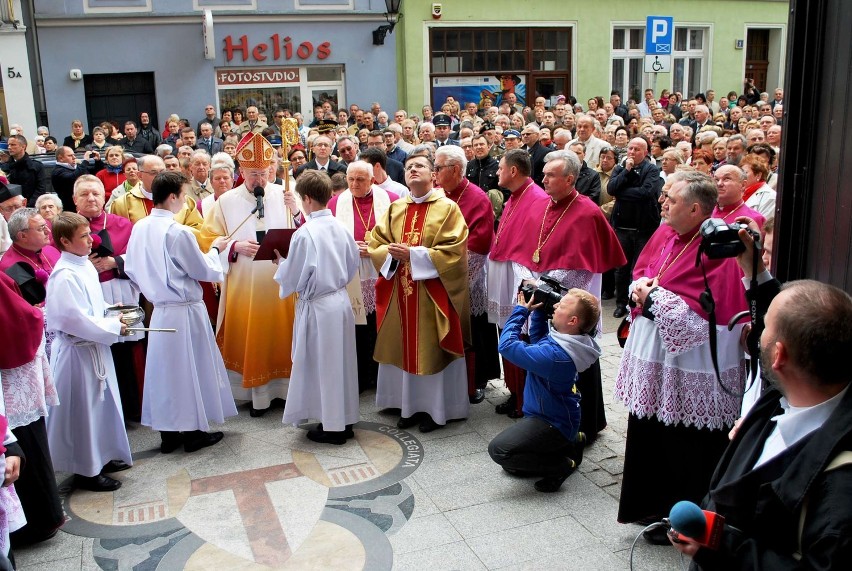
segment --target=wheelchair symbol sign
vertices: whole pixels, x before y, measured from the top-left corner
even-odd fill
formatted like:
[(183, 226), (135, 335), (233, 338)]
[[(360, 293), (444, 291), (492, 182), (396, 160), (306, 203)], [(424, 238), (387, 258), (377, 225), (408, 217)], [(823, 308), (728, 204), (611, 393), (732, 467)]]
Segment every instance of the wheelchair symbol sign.
[(644, 65), (644, 73), (667, 73), (671, 72), (671, 55), (646, 55)]

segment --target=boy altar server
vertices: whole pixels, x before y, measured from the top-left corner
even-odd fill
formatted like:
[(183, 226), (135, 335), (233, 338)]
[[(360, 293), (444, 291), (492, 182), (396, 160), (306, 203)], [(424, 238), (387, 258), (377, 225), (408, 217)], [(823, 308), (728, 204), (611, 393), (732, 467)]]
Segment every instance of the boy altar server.
[(155, 176), (151, 189), (154, 205), (149, 216), (139, 221), (134, 227), (127, 250), (125, 272), (154, 306), (150, 327), (178, 329), (176, 333), (152, 331), (149, 336), (141, 423), (161, 432), (161, 453), (171, 453), (182, 444), (188, 453), (220, 442), (223, 432), (208, 433), (210, 421), (223, 424), (225, 418), (237, 414), (223, 359), (214, 338), (198, 281), (222, 282), (224, 278), (218, 251), (227, 243), (223, 237), (214, 240), (209, 253), (202, 254), (191, 231), (174, 220), (174, 215), (184, 207), (188, 182), (181, 173), (165, 171)]
[(312, 441), (340, 445), (353, 436), (352, 426), (359, 418), (358, 382), (354, 316), (346, 286), (354, 278), (359, 266), (359, 250), (351, 234), (333, 216), (327, 205), (332, 195), (331, 179), (320, 171), (307, 170), (300, 175), (296, 190), (302, 201), (302, 209), (308, 219), (294, 235), (287, 258), (278, 257), (279, 266), (274, 277), (280, 286), (280, 298), (285, 299), (294, 292), (298, 293), (292, 350), (293, 368), (283, 422), (297, 424), (311, 418), (322, 420), (318, 427), (308, 432), (307, 437)]
[(52, 346), (51, 367), (61, 405), (52, 408), (47, 424), (48, 439), (54, 470), (75, 473), (74, 486), (93, 491), (115, 491), (122, 483), (104, 474), (129, 468), (132, 462), (112, 356), (109, 347), (125, 332), (126, 326), (116, 317), (104, 317), (106, 306), (96, 270), (88, 257), (91, 252), (92, 240), (88, 221), (80, 214), (64, 212), (55, 217), (52, 224), (54, 243), (62, 252), (48, 282), (46, 312), (49, 329), (57, 332)]

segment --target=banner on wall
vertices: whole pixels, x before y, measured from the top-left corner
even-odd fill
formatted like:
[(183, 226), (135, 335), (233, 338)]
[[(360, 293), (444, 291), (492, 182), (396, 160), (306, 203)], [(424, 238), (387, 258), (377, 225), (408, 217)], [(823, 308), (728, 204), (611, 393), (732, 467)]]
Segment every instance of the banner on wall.
[(438, 107), (450, 96), (462, 104), (473, 101), (477, 102), (480, 109), (485, 107), (489, 99), (492, 105), (497, 106), (501, 105), (507, 93), (514, 93), (517, 99), (517, 103), (526, 107), (526, 77), (513, 74), (496, 74), (498, 75), (435, 77), (432, 81), (432, 100), (434, 105)]

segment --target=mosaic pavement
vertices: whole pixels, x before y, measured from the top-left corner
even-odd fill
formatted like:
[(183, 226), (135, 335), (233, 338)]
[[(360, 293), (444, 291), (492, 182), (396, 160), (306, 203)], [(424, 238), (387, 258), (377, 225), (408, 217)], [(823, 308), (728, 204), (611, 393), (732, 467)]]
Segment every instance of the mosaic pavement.
[[(372, 392), (361, 396), (362, 421), (355, 426), (356, 437), (343, 446), (317, 445), (304, 437), (309, 424), (298, 428), (282, 425), (280, 408), (259, 419), (250, 418), (246, 407), (224, 425), (225, 439), (218, 445), (193, 454), (159, 454), (159, 435), (135, 424), (128, 429), (134, 456), (134, 468), (116, 475), (124, 485), (113, 494), (70, 490), (68, 474), (57, 474), (68, 522), (53, 540), (15, 552), (20, 571), (106, 570), (111, 571), (231, 570), (552, 569), (628, 569), (629, 548), (640, 528), (615, 523), (627, 415), (621, 405), (611, 402), (612, 385), (620, 351), (611, 332), (604, 337), (603, 371), (609, 426), (587, 450), (583, 464), (556, 495), (535, 493), (532, 480), (513, 478), (502, 472), (487, 456), (487, 443), (513, 420), (493, 413), (493, 405), (506, 398), (501, 380), (490, 383), (486, 402), (471, 407), (471, 418), (426, 435), (394, 428), (396, 418), (376, 409)], [(640, 539), (635, 555), (636, 570), (681, 569), (681, 562), (672, 549), (648, 546)], [(607, 320), (605, 330), (614, 330), (614, 320)]]

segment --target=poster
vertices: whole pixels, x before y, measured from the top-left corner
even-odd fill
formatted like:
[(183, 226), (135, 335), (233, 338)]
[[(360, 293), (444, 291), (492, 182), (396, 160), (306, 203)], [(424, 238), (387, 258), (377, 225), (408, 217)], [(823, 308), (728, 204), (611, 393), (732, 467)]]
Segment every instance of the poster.
[(477, 103), (480, 109), (484, 108), (486, 98), (490, 98), (494, 106), (499, 106), (507, 93), (514, 93), (517, 99), (516, 103), (522, 106), (528, 105), (526, 95), (526, 77), (513, 74), (492, 75), (443, 77), (436, 77), (432, 79), (432, 97), (433, 107), (438, 108), (445, 102), (447, 97), (451, 96), (462, 104), (473, 101)]

